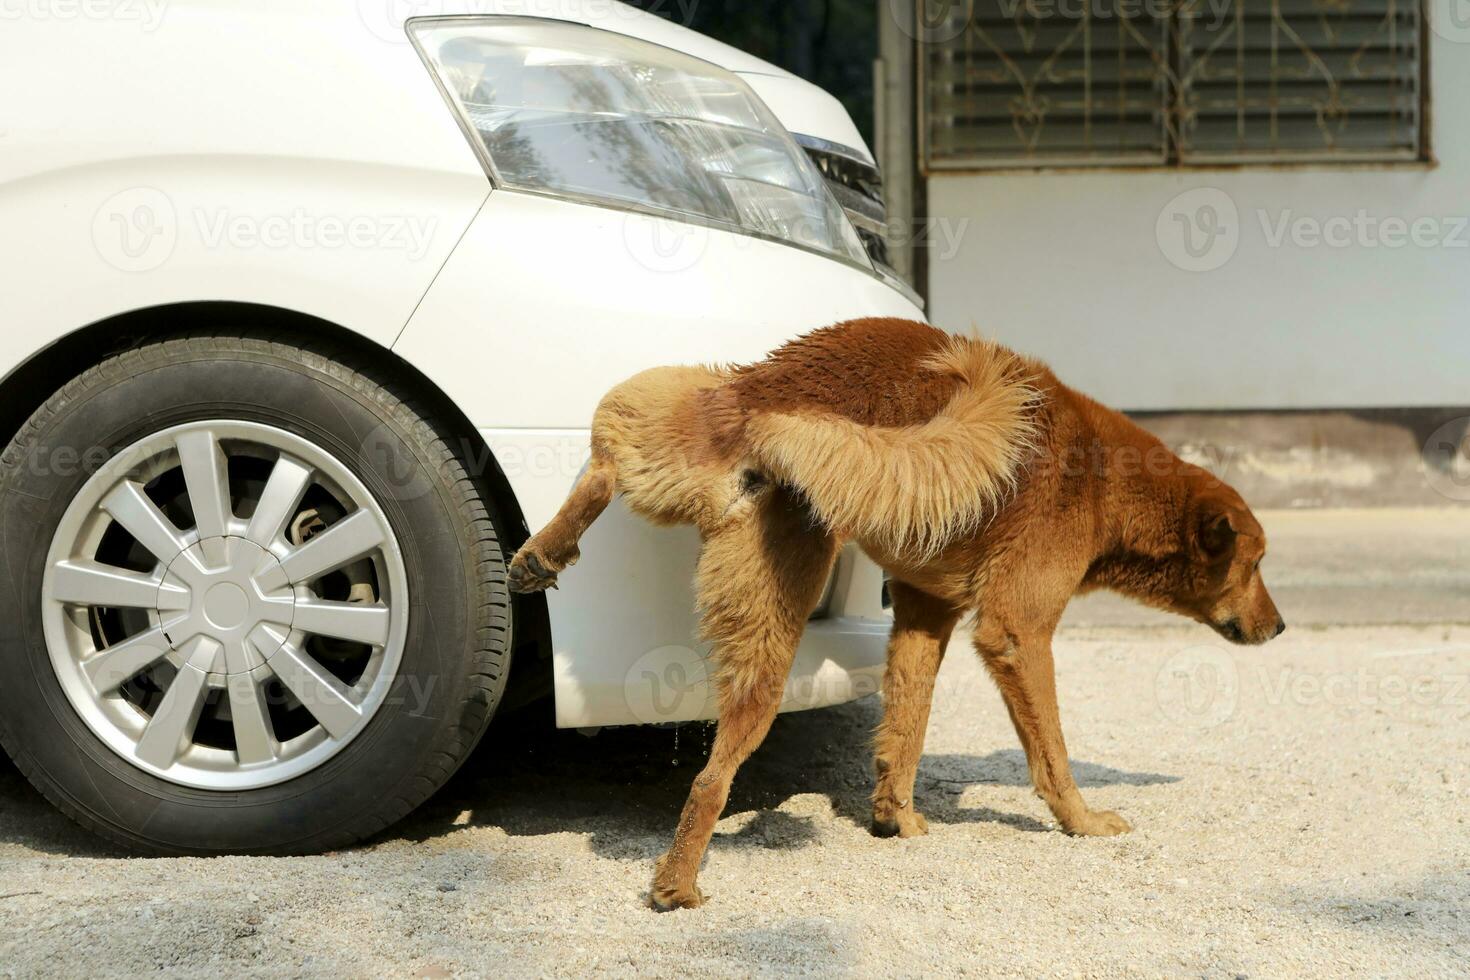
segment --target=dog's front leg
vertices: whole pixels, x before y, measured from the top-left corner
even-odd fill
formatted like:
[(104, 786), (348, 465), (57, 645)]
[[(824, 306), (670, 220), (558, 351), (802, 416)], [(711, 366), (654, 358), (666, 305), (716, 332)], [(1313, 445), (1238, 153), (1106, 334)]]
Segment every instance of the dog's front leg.
[(1126, 820), (1112, 811), (1093, 811), (1085, 804), (1072, 775), (1059, 717), (1051, 645), (1051, 629), (1013, 633), (995, 619), (987, 619), (975, 632), (975, 645), (1002, 694), (1025, 752), (1036, 793), (1046, 802), (1064, 830), (1072, 835), (1109, 836), (1125, 833), (1132, 829)]
[(890, 586), (894, 615), (883, 684), (884, 716), (875, 738), (875, 766), (878, 778), (873, 796), (873, 834), (883, 837), (912, 837), (927, 833), (927, 822), (914, 806), (913, 794), (916, 773), (923, 746), (935, 681), (950, 635), (962, 610), (895, 580)]

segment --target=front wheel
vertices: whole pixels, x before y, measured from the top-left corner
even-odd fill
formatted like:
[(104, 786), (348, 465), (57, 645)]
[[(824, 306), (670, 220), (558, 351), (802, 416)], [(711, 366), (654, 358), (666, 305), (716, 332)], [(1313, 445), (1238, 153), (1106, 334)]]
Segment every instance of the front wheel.
[(345, 846), (397, 822), (445, 782), (484, 732), (504, 688), (511, 644), (504, 561), (491, 511), (432, 416), (336, 355), (255, 338), (209, 336), (167, 340), (113, 358), (75, 380), (37, 412), (4, 456), (0, 477), (0, 522), (8, 582), (0, 598), (0, 738), (20, 769), (58, 807), (88, 827), (135, 850), (171, 853), (302, 853)]

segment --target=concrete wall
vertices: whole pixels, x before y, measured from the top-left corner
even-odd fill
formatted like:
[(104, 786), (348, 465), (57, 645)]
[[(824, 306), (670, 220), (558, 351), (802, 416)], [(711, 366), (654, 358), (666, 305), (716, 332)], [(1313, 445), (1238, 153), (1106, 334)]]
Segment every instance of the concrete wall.
[(935, 174), (927, 182), (928, 214), (938, 222), (928, 250), (930, 313), (936, 323), (958, 331), (971, 326), (1050, 361), (1063, 379), (1119, 407), (1152, 410), (1470, 405), (1470, 2), (1432, 0), (1431, 138), (1439, 166), (1371, 169), (1262, 169), (1071, 173)]

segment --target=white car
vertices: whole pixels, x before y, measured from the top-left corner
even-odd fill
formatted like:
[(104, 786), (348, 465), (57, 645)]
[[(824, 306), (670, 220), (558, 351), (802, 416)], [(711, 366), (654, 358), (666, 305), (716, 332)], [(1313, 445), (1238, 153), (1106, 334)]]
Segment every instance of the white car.
[[(168, 853), (303, 852), (341, 847), (381, 830), (425, 800), (471, 751), (499, 706), (552, 693), (561, 727), (674, 722), (713, 717), (689, 586), (699, 541), (613, 511), (583, 542), (584, 558), (548, 599), (509, 596), (506, 557), (558, 507), (587, 457), (587, 425), (602, 392), (655, 363), (750, 360), (804, 330), (860, 315), (923, 317), (914, 299), (883, 264), (881, 195), (872, 156), (839, 102), (788, 73), (666, 21), (602, 0), (436, 3), (435, 16), (407, 18), (390, 3), (136, 2), (16, 5), (0, 17), (0, 431), (7, 446), (0, 471), (0, 737), (13, 760), (54, 803), (85, 825), (136, 850)], [(784, 707), (808, 708), (846, 701), (877, 688), (887, 632), (880, 573), (854, 552), (845, 555), (801, 649)]]

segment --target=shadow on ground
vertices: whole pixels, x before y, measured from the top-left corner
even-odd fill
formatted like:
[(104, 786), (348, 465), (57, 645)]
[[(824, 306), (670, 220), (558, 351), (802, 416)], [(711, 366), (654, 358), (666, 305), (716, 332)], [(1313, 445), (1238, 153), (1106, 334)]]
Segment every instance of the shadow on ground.
[(1377, 882), (1371, 889), (1324, 892), (1299, 889), (1288, 895), (1286, 906), (1306, 917), (1316, 917), (1357, 929), (1380, 931), (1402, 938), (1416, 937), (1459, 950), (1466, 965), (1470, 965), (1470, 955), (1466, 954), (1470, 933), (1462, 911), (1470, 904), (1470, 875), (1458, 867), (1416, 878)]
[[(607, 729), (593, 737), (552, 728), (548, 719), (527, 712), (497, 723), (469, 765), (433, 800), (391, 834), (423, 841), (461, 826), (494, 826), (515, 837), (571, 832), (587, 835), (595, 854), (618, 859), (652, 858), (663, 852), (693, 780), (706, 760), (714, 726), (687, 725), (679, 729), (633, 728)], [(865, 830), (869, 826), (872, 780), (870, 738), (879, 717), (880, 701), (870, 698), (847, 706), (781, 716), (758, 752), (742, 768), (731, 792), (727, 813), (757, 812), (739, 831), (716, 835), (714, 847), (799, 848), (818, 833), (809, 820), (778, 809), (791, 797), (804, 794), (825, 795), (837, 817)], [(1051, 829), (1033, 816), (959, 805), (961, 793), (971, 785), (1031, 786), (1024, 756), (1019, 749), (1004, 749), (984, 755), (952, 754), (925, 755), (921, 766), (915, 802), (933, 824), (1002, 823), (1027, 832)], [(1177, 781), (1177, 777), (1153, 773), (1132, 773), (1074, 760), (1075, 774), (1081, 786), (1147, 785)]]
[[(638, 727), (608, 729), (593, 737), (552, 727), (549, 708), (541, 705), (498, 720), (458, 775), (420, 810), (377, 840), (430, 840), (464, 826), (497, 827), (514, 836), (585, 833), (595, 853), (617, 859), (653, 858), (663, 851), (692, 782), (706, 760), (714, 726), (688, 725), (678, 729)], [(871, 698), (839, 707), (780, 716), (764, 745), (740, 771), (726, 812), (756, 812), (738, 831), (717, 835), (714, 847), (798, 848), (813, 840), (819, 830), (807, 819), (778, 809), (793, 796), (815, 793), (827, 797), (838, 818), (867, 829), (871, 786), (870, 734), (878, 721), (879, 700)], [(960, 805), (961, 794), (971, 785), (1030, 786), (1024, 755), (1008, 747), (984, 755), (942, 754), (924, 756), (916, 789), (916, 803), (933, 824), (995, 823), (1030, 832), (1048, 830), (1039, 801), (1032, 815)], [(0, 844), (74, 856), (117, 857), (122, 853), (73, 825), (32, 789), (10, 761), (0, 754)], [(1074, 760), (1074, 771), (1081, 786), (1146, 785), (1176, 781), (1176, 777), (1152, 773), (1132, 773)]]
[(55, 809), (39, 792), (34, 789), (4, 751), (0, 749), (0, 848), (13, 845), (40, 852), (75, 857), (98, 858), (115, 858), (128, 856), (124, 851), (78, 826)]

